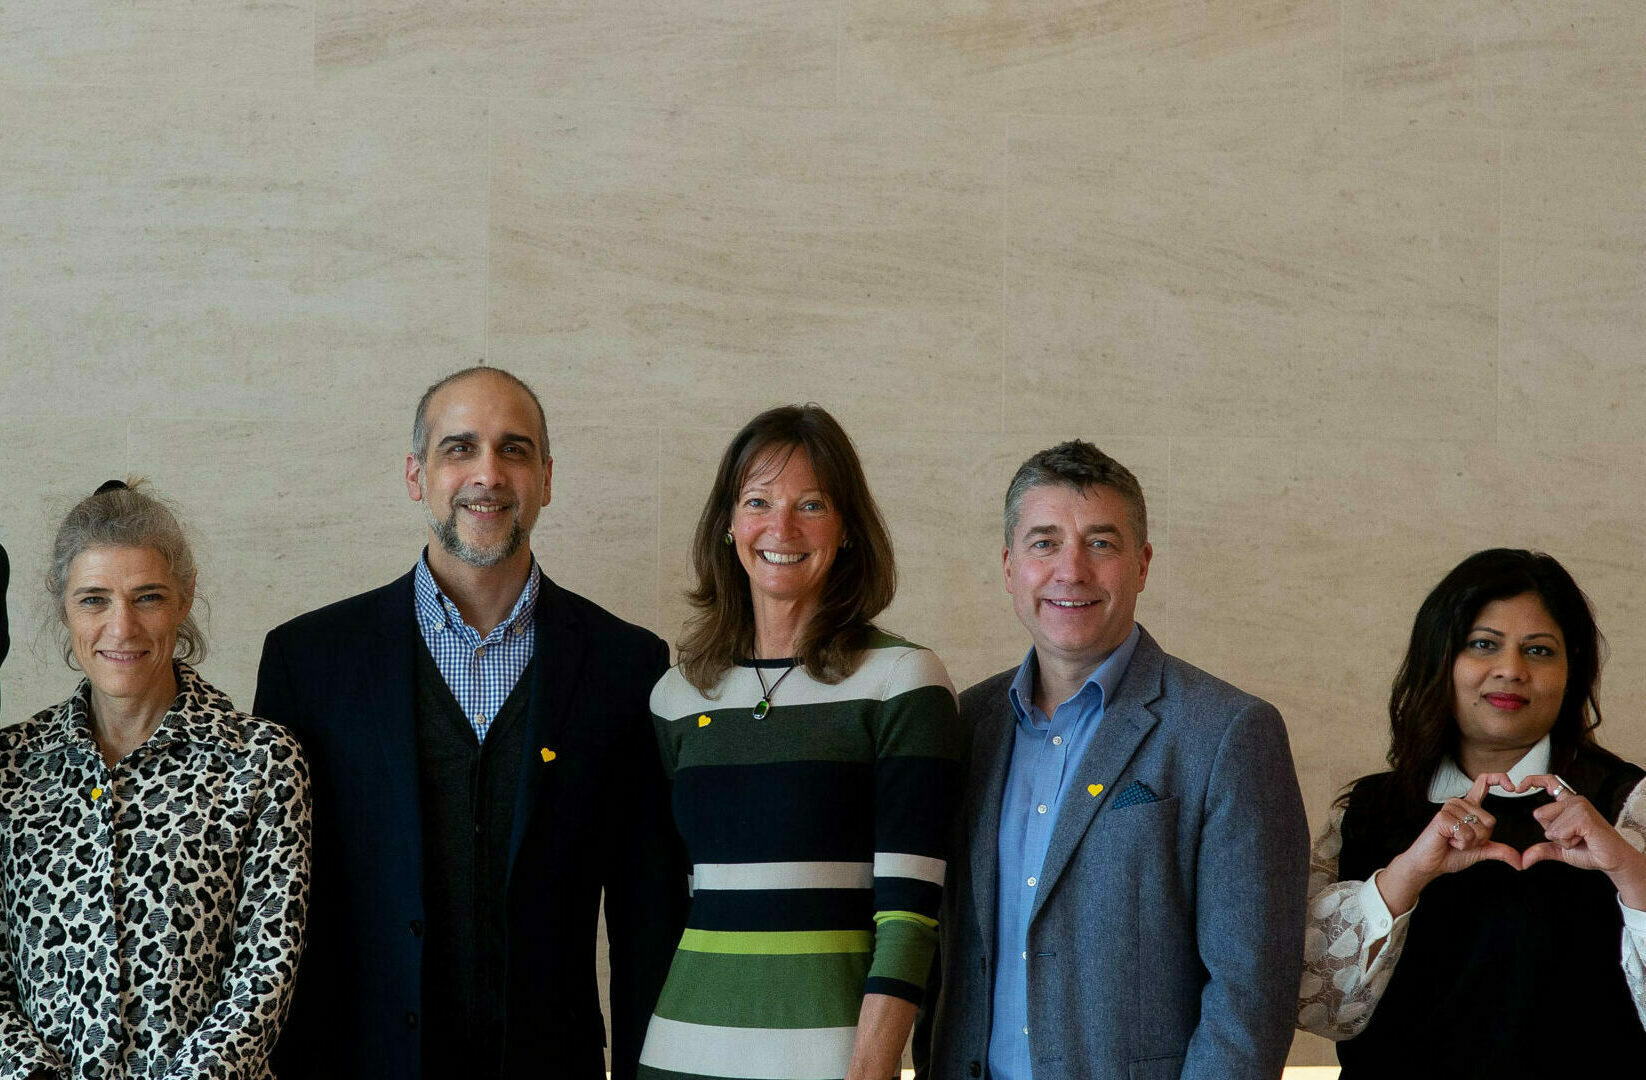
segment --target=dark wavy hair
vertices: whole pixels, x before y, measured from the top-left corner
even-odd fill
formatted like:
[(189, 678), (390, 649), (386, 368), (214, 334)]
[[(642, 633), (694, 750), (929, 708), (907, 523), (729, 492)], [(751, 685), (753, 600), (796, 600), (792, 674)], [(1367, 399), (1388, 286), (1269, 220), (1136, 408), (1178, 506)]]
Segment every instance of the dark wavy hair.
[(709, 694), (738, 659), (753, 655), (755, 630), (749, 580), (733, 546), (724, 543), (739, 493), (750, 476), (800, 450), (805, 452), (824, 493), (840, 515), (849, 545), (838, 552), (825, 581), (819, 606), (800, 634), (794, 653), (812, 677), (833, 684), (855, 671), (876, 629), (872, 620), (891, 603), (897, 583), (891, 538), (869, 489), (855, 446), (836, 420), (818, 404), (776, 406), (758, 415), (736, 434), (724, 453), (695, 531), (691, 549), (696, 582), (686, 596), (695, 609), (678, 644), (681, 672), (699, 691)]
[(1459, 749), (1452, 670), (1481, 610), (1489, 603), (1530, 593), (1540, 598), (1561, 631), (1566, 650), (1567, 680), (1559, 713), (1551, 732), (1551, 769), (1557, 772), (1569, 765), (1578, 747), (1594, 743), (1593, 730), (1602, 722), (1598, 693), (1605, 646), (1588, 599), (1567, 571), (1553, 556), (1528, 550), (1497, 548), (1478, 552), (1461, 561), (1426, 597), (1416, 615), (1407, 652), (1394, 680), (1389, 703), (1391, 738), (1388, 761), (1401, 797), (1423, 800), (1435, 769), (1448, 755), (1457, 761)]

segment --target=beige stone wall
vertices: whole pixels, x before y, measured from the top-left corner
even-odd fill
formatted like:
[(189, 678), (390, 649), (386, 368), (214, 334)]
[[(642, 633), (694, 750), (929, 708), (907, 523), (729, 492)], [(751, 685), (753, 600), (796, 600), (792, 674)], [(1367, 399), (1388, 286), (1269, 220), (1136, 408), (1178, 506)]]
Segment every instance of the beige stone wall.
[[(555, 436), (558, 484), (535, 543), (559, 581), (672, 638), (683, 616), (684, 542), (727, 434), (764, 405), (813, 398), (835, 411), (859, 440), (903, 558), (903, 591), (885, 623), (940, 650), (961, 685), (1016, 661), (1026, 644), (998, 581), (998, 496), (1017, 460), (1054, 440), (1083, 435), (1132, 464), (1150, 493), (1158, 555), (1141, 616), (1170, 649), (1279, 703), (1287, 717), (1315, 822), (1340, 784), (1380, 762), (1387, 686), (1417, 600), (1464, 553), (1493, 544), (1542, 546), (1564, 560), (1593, 595), (1612, 643), (1606, 741), (1646, 760), (1646, 586), (1637, 573), (1646, 527), (1646, 366), (1646, 7), (1633, 0), (1090, 0), (17, 0), (0, 12), (0, 538), (14, 555), (13, 615), (32, 627), (49, 527), (67, 503), (112, 474), (144, 473), (181, 504), (198, 532), (215, 649), (206, 674), (249, 706), (262, 633), (281, 619), (395, 576), (414, 559), (422, 526), (399, 481), (412, 401), (441, 372), (483, 359), (510, 367), (542, 390)], [(3, 723), (62, 697), (73, 679), (24, 635), (4, 674)], [(1294, 1061), (1327, 1060), (1323, 1043), (1301, 1040)]]

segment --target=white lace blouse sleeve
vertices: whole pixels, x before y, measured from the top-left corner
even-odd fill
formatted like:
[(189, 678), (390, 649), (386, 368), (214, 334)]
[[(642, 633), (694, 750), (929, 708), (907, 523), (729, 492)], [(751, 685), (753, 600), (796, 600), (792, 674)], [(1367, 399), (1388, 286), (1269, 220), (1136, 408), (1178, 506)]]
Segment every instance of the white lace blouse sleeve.
[[(1363, 1031), (1387, 985), (1403, 950), (1411, 912), (1393, 918), (1377, 887), (1375, 872), (1369, 881), (1338, 880), (1344, 808), (1334, 807), (1328, 824), (1312, 846), (1304, 964), (1300, 987), (1297, 1025), (1300, 1029), (1337, 1041), (1351, 1038)], [(1646, 939), (1640, 942), (1646, 952)]]
[[(1646, 913), (1622, 906), (1624, 924), (1621, 937), (1621, 964), (1641, 1023), (1646, 1027)], [(1616, 829), (1623, 838), (1638, 850), (1646, 851), (1646, 781), (1642, 781), (1633, 790), (1625, 802), (1616, 824)]]

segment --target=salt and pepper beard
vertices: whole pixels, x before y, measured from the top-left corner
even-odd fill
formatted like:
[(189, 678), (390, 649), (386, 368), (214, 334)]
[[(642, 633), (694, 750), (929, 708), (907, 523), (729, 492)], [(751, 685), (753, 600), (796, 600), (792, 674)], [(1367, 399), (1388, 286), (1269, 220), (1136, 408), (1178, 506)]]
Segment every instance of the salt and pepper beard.
[(478, 568), (492, 567), (506, 560), (518, 551), (527, 538), (517, 512), (514, 517), (509, 534), (501, 543), (488, 548), (479, 548), (468, 545), (460, 536), (456, 524), (457, 505), (454, 497), (447, 519), (443, 521), (437, 518), (428, 497), (426, 484), (419, 484), (423, 497), (421, 501), (430, 527), (444, 551), (471, 566)]

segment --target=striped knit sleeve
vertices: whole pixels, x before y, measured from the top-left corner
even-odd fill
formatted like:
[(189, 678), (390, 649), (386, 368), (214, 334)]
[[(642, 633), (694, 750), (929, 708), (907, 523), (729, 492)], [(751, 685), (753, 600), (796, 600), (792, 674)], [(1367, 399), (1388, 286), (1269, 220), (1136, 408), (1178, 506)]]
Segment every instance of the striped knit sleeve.
[(873, 871), (875, 942), (865, 990), (920, 1002), (937, 942), (937, 926), (950, 827), (957, 801), (963, 743), (954, 691), (942, 663), (928, 650), (904, 646), (892, 667), (877, 719), (875, 770), (875, 849)]

